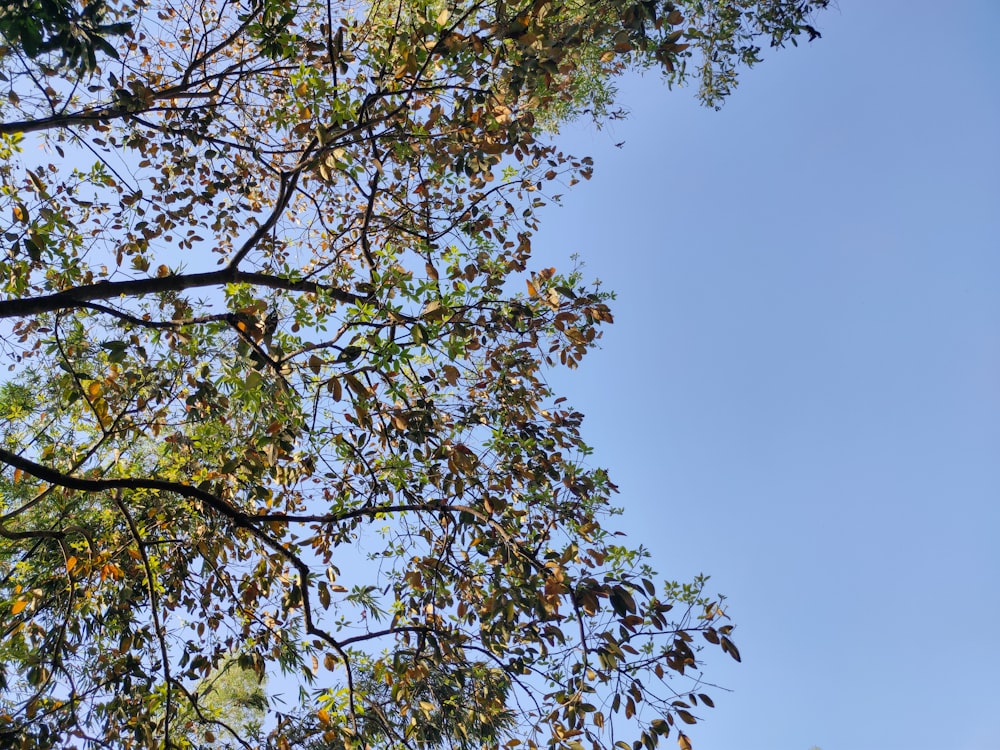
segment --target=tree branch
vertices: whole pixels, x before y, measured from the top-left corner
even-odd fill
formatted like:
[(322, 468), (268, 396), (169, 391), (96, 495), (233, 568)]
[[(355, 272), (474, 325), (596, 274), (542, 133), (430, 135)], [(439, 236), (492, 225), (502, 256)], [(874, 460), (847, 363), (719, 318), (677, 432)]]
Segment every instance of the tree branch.
[(131, 297), (223, 285), (230, 283), (245, 283), (266, 288), (317, 294), (326, 294), (345, 304), (352, 304), (365, 300), (364, 296), (351, 293), (338, 288), (309, 281), (290, 279), (257, 272), (240, 271), (234, 268), (225, 268), (218, 271), (111, 282), (106, 281), (76, 287), (52, 294), (28, 298), (0, 300), (0, 319), (29, 317), (48, 312), (83, 306), (94, 300), (107, 300), (123, 296)]
[(155, 479), (129, 478), (87, 479), (66, 474), (54, 469), (40, 464), (0, 447), (0, 461), (44, 481), (70, 489), (86, 492), (102, 492), (119, 489), (147, 489), (167, 492), (198, 500), (235, 523), (238, 527), (256, 530), (255, 517), (240, 510), (213, 494), (199, 488), (177, 482)]

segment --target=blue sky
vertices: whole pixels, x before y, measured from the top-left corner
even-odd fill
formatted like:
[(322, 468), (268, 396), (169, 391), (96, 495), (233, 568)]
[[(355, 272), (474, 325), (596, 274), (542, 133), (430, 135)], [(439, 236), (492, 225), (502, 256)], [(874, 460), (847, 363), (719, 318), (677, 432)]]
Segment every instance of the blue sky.
[(997, 750), (1000, 746), (1000, 519), (1000, 49), (1000, 2), (964, 0), (944, 5), (917, 0), (844, 0), (819, 19), (822, 41), (777, 53), (752, 72), (720, 113), (698, 107), (691, 91), (666, 92), (655, 75), (627, 80), (621, 92), (632, 118), (596, 134), (584, 122), (562, 133), (570, 152), (595, 156), (596, 175), (544, 215), (535, 266), (566, 266), (575, 251), (618, 297), (603, 348), (576, 371), (553, 378), (587, 416), (586, 434), (620, 486), (629, 538), (650, 547), (661, 574), (682, 579), (708, 572), (713, 589), (728, 595), (743, 665), (718, 655), (707, 675), (728, 687), (692, 734), (696, 749), (850, 750)]

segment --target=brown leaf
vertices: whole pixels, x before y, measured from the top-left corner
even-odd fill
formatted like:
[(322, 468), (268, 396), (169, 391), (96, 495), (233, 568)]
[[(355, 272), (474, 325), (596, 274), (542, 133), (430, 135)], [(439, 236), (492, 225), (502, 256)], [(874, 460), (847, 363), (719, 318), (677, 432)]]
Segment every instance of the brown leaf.
[(332, 397), (335, 402), (339, 402), (342, 398), (343, 395), (342, 390), (342, 386), (337, 378), (331, 378), (327, 384), (327, 388)]
[(736, 662), (741, 662), (741, 656), (736, 646), (727, 638), (723, 636), (721, 640), (723, 650), (731, 656)]
[(342, 376), (350, 389), (354, 391), (359, 397), (364, 398), (370, 397), (371, 393), (367, 386), (359, 380), (356, 376), (351, 373), (344, 373)]

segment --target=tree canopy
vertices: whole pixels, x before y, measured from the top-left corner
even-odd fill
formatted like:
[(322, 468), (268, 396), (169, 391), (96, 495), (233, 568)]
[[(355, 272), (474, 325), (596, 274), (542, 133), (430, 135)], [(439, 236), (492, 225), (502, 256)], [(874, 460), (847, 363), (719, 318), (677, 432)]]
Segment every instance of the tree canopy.
[[(734, 0), (423, 1), (204, 0), (74, 3), (68, 0), (5, 0), (1, 9), (0, 206), (6, 250), (0, 298), (0, 341), (9, 371), (0, 388), (0, 736), (13, 747), (184, 747), (215, 742), (241, 747), (653, 747), (668, 734), (690, 748), (684, 731), (712, 701), (702, 683), (702, 647), (715, 646), (739, 660), (723, 605), (704, 591), (704, 580), (658, 583), (641, 550), (623, 545), (611, 522), (616, 488), (580, 436), (582, 417), (546, 381), (548, 368), (576, 366), (612, 320), (608, 294), (573, 269), (534, 268), (531, 258), (538, 211), (559, 190), (591, 175), (591, 161), (560, 152), (556, 130), (567, 117), (614, 117), (614, 79), (632, 68), (657, 67), (671, 84), (695, 77), (703, 101), (715, 107), (732, 91), (738, 67), (759, 61), (760, 48), (818, 36), (809, 19), (828, 1)], [(231, 666), (262, 711), (246, 673), (302, 682), (300, 700), (270, 704), (261, 720), (227, 721), (209, 688)]]

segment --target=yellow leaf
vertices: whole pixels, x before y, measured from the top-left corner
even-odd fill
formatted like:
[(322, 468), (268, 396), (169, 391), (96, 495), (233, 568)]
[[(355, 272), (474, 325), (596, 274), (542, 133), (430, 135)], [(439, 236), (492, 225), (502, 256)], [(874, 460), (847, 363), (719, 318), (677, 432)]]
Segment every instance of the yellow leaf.
[(76, 556), (70, 556), (66, 562), (67, 572), (71, 572), (77, 564), (78, 560)]
[(19, 600), (14, 603), (12, 607), (11, 611), (13, 615), (17, 615), (25, 609), (27, 605), (27, 601), (23, 600)]
[(98, 397), (101, 393), (101, 384), (96, 381), (91, 381), (87, 386), (87, 392), (89, 396), (93, 399)]
[(329, 712), (325, 709), (319, 709), (317, 712), (317, 716), (322, 724), (326, 725), (330, 723), (330, 716)]
[(678, 738), (678, 744), (681, 750), (692, 750), (692, 745), (690, 741), (687, 736), (681, 733)]

